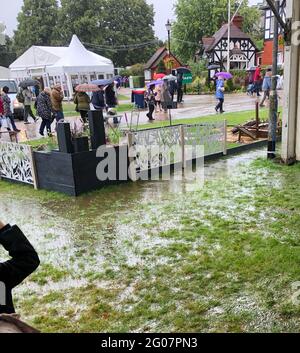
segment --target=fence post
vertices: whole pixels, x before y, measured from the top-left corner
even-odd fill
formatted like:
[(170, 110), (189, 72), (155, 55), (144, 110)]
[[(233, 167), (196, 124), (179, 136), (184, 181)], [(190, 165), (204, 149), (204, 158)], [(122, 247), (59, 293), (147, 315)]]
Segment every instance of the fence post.
[(186, 169), (186, 165), (185, 150), (185, 136), (184, 125), (180, 125), (180, 138), (181, 142), (182, 156), (182, 169)]
[(227, 155), (227, 120), (224, 120), (224, 126), (223, 124), (224, 134), (224, 139), (223, 154), (226, 155)]
[(137, 181), (137, 176), (136, 169), (134, 165), (134, 158), (131, 154), (134, 144), (134, 134), (131, 132), (130, 131), (127, 135), (128, 149), (129, 169), (129, 177), (133, 182)]
[(32, 146), (29, 146), (29, 154), (30, 162), (31, 166), (32, 174), (34, 189), (37, 190), (38, 188), (38, 182), (36, 166), (34, 158), (34, 154)]

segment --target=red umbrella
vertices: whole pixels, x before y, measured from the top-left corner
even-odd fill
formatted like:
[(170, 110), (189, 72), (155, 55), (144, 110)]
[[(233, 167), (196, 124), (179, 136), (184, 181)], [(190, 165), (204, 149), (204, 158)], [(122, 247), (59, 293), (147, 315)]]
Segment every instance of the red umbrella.
[(75, 89), (75, 91), (80, 92), (95, 92), (100, 91), (100, 89), (97, 85), (93, 84), (80, 84), (82, 85), (78, 85)]
[(164, 78), (166, 75), (167, 74), (159, 73), (158, 74), (154, 74), (154, 79), (156, 80)]

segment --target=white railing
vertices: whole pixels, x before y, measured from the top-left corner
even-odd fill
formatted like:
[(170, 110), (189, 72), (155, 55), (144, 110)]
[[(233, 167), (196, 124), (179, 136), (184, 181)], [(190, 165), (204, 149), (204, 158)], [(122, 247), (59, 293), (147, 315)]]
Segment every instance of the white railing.
[(32, 147), (27, 145), (9, 142), (0, 142), (0, 177), (6, 179), (12, 180), (14, 181), (32, 185), (37, 189), (37, 180)]

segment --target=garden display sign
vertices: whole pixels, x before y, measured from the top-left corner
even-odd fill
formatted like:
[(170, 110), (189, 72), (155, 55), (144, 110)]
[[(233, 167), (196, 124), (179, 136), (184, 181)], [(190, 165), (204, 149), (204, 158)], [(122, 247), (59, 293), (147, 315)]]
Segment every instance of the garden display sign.
[(191, 84), (193, 81), (193, 77), (192, 73), (185, 73), (183, 76), (183, 84)]

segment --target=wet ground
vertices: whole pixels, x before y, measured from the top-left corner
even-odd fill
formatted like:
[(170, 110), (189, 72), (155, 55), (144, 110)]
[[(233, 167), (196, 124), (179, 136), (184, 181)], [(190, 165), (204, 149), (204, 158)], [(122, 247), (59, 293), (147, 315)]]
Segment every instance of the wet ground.
[[(216, 114), (215, 110), (216, 100), (214, 95), (196, 95), (194, 96), (185, 96), (183, 104), (179, 105), (178, 109), (172, 110), (171, 114), (174, 121), (178, 120), (209, 116), (215, 116)], [(226, 112), (238, 112), (255, 110), (256, 97), (251, 97), (244, 93), (240, 93), (236, 94), (226, 94), (225, 107)], [(34, 139), (41, 138), (39, 131), (41, 120), (35, 124), (34, 124), (30, 117), (29, 120), (32, 124), (28, 125), (24, 125), (23, 122), (17, 122), (17, 126), (22, 131), (19, 135), (19, 140), (24, 141), (28, 139)], [(164, 121), (169, 120), (169, 115), (162, 112), (158, 112), (154, 114), (157, 121)], [(141, 111), (139, 121), (141, 125), (149, 123), (147, 116), (146, 118), (147, 111)], [(124, 112), (121, 122), (121, 126), (127, 126)], [(123, 90), (121, 94), (129, 96), (128, 90)], [(131, 112), (127, 112), (127, 116), (130, 122)], [(129, 99), (128, 101), (120, 101), (121, 104), (130, 103)], [(137, 119), (133, 118), (133, 126), (135, 126)], [(3, 140), (8, 140), (8, 136), (2, 136)], [(53, 122), (52, 131), (55, 131), (55, 124)], [(75, 121), (69, 117), (65, 120)], [(281, 90), (278, 95), (282, 96)], [(75, 119), (79, 121), (79, 118)]]
[[(234, 261), (241, 261), (241, 253), (232, 253), (243, 243), (242, 253), (248, 256), (253, 252), (257, 256), (256, 242), (261, 250), (263, 238), (274, 237), (269, 227), (277, 220), (276, 212), (259, 205), (256, 198), (266, 188), (278, 190), (290, 182), (279, 172), (270, 184), (270, 172), (265, 166), (258, 170), (250, 166), (258, 157), (265, 157), (266, 152), (260, 149), (251, 152), (205, 164), (205, 188), (189, 175), (181, 181), (169, 181), (130, 183), (107, 188), (75, 199), (46, 192), (33, 192), (30, 188), (0, 183), (0, 213), (2, 219), (18, 224), (29, 237), (39, 253), (42, 264), (38, 272), (16, 290), (17, 308), (24, 318), (42, 330), (47, 332), (128, 331), (140, 332), (175, 331), (276, 331), (300, 329), (300, 325), (296, 314), (285, 323), (278, 309), (268, 306), (260, 293), (266, 281), (275, 286), (280, 270), (275, 279), (269, 274), (262, 273), (254, 280), (254, 272), (262, 270), (264, 263), (250, 274), (244, 272), (252, 266), (244, 264), (240, 269)], [(246, 237), (258, 236), (254, 243), (246, 243)], [(225, 253), (233, 257), (221, 263)], [(300, 276), (300, 272), (295, 270), (295, 276)]]

